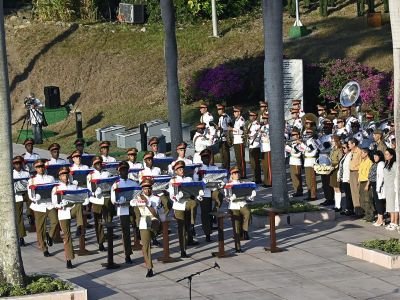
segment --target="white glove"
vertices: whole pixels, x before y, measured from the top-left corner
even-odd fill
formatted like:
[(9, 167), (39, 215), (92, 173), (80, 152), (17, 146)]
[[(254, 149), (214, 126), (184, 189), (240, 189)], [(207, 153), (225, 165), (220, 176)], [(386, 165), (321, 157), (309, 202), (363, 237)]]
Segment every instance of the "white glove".
[(88, 205), (90, 202), (90, 201), (89, 197), (87, 197), (82, 204), (84, 206)]
[(199, 190), (198, 196), (201, 197), (205, 196), (204, 195), (204, 191), (203, 190)]
[(40, 200), (41, 200), (41, 196), (39, 194), (35, 194), (34, 201), (36, 202)]
[(182, 191), (179, 191), (177, 195), (174, 197), (178, 200), (181, 200), (179, 199), (183, 198), (183, 194)]
[(77, 180), (73, 180), (72, 184), (76, 186), (78, 186), (78, 184), (79, 184)]
[(218, 188), (221, 189), (225, 186), (225, 182), (221, 182), (218, 184)]
[(203, 199), (203, 197), (199, 195), (198, 197), (197, 195), (197, 200), (200, 201), (204, 200)]
[(126, 198), (124, 196), (120, 196), (122, 197), (119, 197), (119, 199), (118, 203), (121, 204), (126, 202)]
[(256, 197), (256, 192), (253, 190), (250, 196), (248, 197), (247, 198), (248, 201), (254, 201), (255, 195)]
[(101, 195), (102, 191), (100, 187), (97, 187), (94, 193), (96, 197), (100, 195)]
[(234, 194), (232, 194), (229, 199), (231, 200), (229, 201), (234, 201), (236, 199), (236, 195)]

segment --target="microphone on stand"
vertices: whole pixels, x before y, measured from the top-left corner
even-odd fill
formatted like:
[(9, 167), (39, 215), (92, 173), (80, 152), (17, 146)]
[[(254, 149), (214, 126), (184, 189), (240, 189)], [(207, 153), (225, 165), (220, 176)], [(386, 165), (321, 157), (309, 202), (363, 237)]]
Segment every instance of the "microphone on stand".
[(220, 267), (215, 261), (214, 266), (214, 268), (216, 268), (220, 269)]

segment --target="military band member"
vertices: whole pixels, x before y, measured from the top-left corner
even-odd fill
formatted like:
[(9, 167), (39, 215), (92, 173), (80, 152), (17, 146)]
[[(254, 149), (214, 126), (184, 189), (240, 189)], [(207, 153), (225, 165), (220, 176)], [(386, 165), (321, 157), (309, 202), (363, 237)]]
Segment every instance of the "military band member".
[(260, 130), (261, 136), (261, 143), (260, 147), (261, 151), (261, 161), (263, 172), (264, 177), (263, 180), (263, 187), (268, 187), (272, 186), (272, 181), (271, 158), (271, 153), (269, 131), (269, 115), (267, 111), (263, 113), (263, 125), (262, 125)]
[[(38, 184), (55, 183), (54, 177), (45, 174), (45, 164), (44, 160), (39, 159), (34, 162), (34, 168), (37, 174), (28, 180), (28, 196), (32, 202), (31, 204), (31, 208), (34, 212), (36, 224), (37, 237), (40, 250), (42, 250), (45, 257), (49, 257), (50, 255), (47, 245), (52, 247), (53, 243), (53, 238), (57, 227), (58, 221), (56, 209), (52, 203), (36, 203), (41, 197), (33, 191), (30, 187)], [(47, 217), (50, 221), (50, 229), (48, 233), (46, 233), (46, 225)], [(48, 241), (46, 246), (45, 238)]]
[(326, 108), (322, 105), (317, 104), (318, 119), (317, 130), (322, 130), (324, 121), (325, 121), (326, 115)]
[(64, 235), (63, 237), (64, 243), (64, 249), (66, 261), (66, 265), (68, 269), (72, 269), (73, 267), (71, 260), (75, 258), (73, 247), (71, 229), (71, 219), (74, 218), (76, 219), (77, 227), (83, 227), (83, 222), (82, 205), (85, 205), (89, 203), (89, 198), (85, 199), (86, 204), (77, 203), (72, 206), (63, 206), (63, 204), (59, 202), (59, 196), (57, 194), (58, 191), (71, 189), (76, 190), (77, 186), (70, 183), (70, 169), (67, 167), (61, 167), (58, 173), (59, 181), (59, 185), (54, 187), (52, 191), (52, 201), (54, 206), (57, 210), (59, 222)]
[(314, 140), (315, 133), (313, 129), (306, 129), (304, 137), (306, 141), (305, 142), (305, 148), (303, 153), (304, 155), (304, 164), (306, 183), (308, 191), (308, 197), (304, 200), (312, 201), (317, 200), (317, 196), (316, 175), (313, 167), (316, 162), (317, 154), (318, 150)]
[(133, 199), (128, 199), (122, 196), (121, 195), (118, 199), (115, 191), (119, 188), (136, 187), (140, 186), (135, 182), (128, 178), (129, 164), (125, 161), (119, 162), (118, 170), (119, 178), (113, 185), (111, 189), (111, 202), (116, 208), (118, 218), (119, 217), (121, 225), (125, 259), (126, 264), (133, 264), (130, 256), (132, 253), (131, 241), (130, 228), (130, 211), (129, 206), (126, 206), (126, 203)]
[[(201, 214), (202, 228), (204, 233), (206, 237), (206, 241), (209, 242), (211, 241), (210, 237), (212, 229), (212, 219), (210, 215), (213, 209), (213, 205), (212, 200), (216, 203), (215, 207), (219, 208), (221, 204), (221, 197), (218, 189), (212, 190), (208, 188), (204, 188), (204, 195), (200, 202)], [(204, 173), (201, 171), (214, 170), (218, 170), (217, 166), (210, 165), (211, 154), (210, 150), (206, 149), (200, 153), (202, 161), (202, 165), (198, 168), (195, 169), (193, 176), (193, 181), (204, 181)]]
[(345, 127), (348, 133), (350, 134), (351, 132), (351, 126), (352, 122), (356, 121), (357, 120), (358, 122), (358, 119), (352, 115), (351, 107), (343, 107), (341, 108), (342, 116), (345, 121)]
[(304, 116), (305, 113), (303, 112), (301, 102), (302, 104), (302, 100), (298, 99), (294, 99), (293, 101), (292, 99), (292, 108), (300, 110), (299, 111), (299, 116), (300, 118)]
[(52, 143), (48, 148), (48, 149), (50, 152), (51, 158), (46, 163), (47, 165), (62, 164), (67, 164), (67, 162), (65, 159), (59, 158), (59, 155), (61, 146), (57, 143)]
[[(324, 158), (328, 158), (331, 152), (331, 148), (332, 146), (331, 142), (332, 138), (332, 128), (329, 124), (333, 125), (329, 119), (325, 119), (323, 123), (323, 131), (321, 135), (317, 141), (317, 144), (319, 152), (319, 156), (320, 164)], [(335, 204), (334, 199), (335, 195), (334, 194), (334, 190), (330, 183), (331, 183), (331, 174), (321, 174), (321, 180), (324, 196), (326, 200), (320, 204), (326, 206)]]
[(291, 115), (291, 119), (287, 121), (289, 128), (289, 134), (291, 133), (291, 129), (292, 130), (295, 128), (302, 132), (303, 128), (303, 125), (302, 120), (300, 116), (300, 110), (296, 108), (292, 108), (290, 109)]
[(249, 155), (252, 171), (254, 175), (253, 181), (257, 184), (261, 184), (261, 177), (260, 154), (260, 130), (261, 126), (257, 119), (257, 113), (251, 111), (249, 112), (250, 124), (248, 130), (248, 139)]
[(138, 197), (138, 198), (131, 201), (131, 205), (134, 206), (135, 213), (138, 217), (137, 222), (137, 226), (139, 227), (143, 254), (144, 260), (147, 268), (147, 272), (146, 277), (149, 278), (154, 276), (153, 269), (153, 265), (151, 255), (151, 241), (158, 231), (160, 226), (160, 222), (157, 209), (160, 205), (160, 200), (158, 196), (153, 195), (152, 190), (153, 181), (150, 179), (146, 179), (141, 182), (142, 192)]
[(184, 161), (186, 165), (192, 165), (193, 163), (194, 162), (190, 159), (185, 157), (186, 155), (186, 151), (187, 145), (185, 142), (181, 142), (183, 143), (178, 144), (176, 148), (176, 149), (178, 156), (176, 160), (171, 163), (168, 167), (168, 173), (172, 175), (174, 174), (174, 170), (173, 167), (177, 161)]
[(212, 115), (208, 110), (208, 106), (205, 104), (201, 104), (199, 107), (199, 108), (201, 115), (200, 119), (200, 123), (205, 123), (206, 125), (206, 134), (208, 134), (208, 131), (211, 125), (210, 123), (214, 121), (214, 119)]
[(221, 156), (222, 168), (226, 169), (230, 169), (230, 150), (231, 144), (229, 132), (229, 124), (231, 124), (231, 119), (225, 112), (225, 106), (221, 104), (217, 104), (217, 111), (219, 116), (218, 125), (217, 137), (219, 138), (219, 149)]
[(245, 146), (243, 138), (244, 133), (245, 119), (241, 115), (242, 107), (238, 106), (233, 106), (234, 120), (234, 126), (229, 128), (233, 134), (233, 143), (235, 156), (237, 165), (240, 171), (241, 178), (246, 178), (246, 173), (245, 150)]
[(296, 127), (292, 132), (291, 137), (292, 139), (287, 146), (286, 144), (285, 150), (290, 154), (289, 162), (291, 181), (293, 186), (294, 192), (291, 197), (299, 197), (303, 196), (302, 178), (301, 173), (302, 166), (302, 162), (301, 158), (304, 147), (300, 137), (300, 132)]
[(383, 138), (388, 148), (391, 148), (391, 142), (394, 138), (395, 140), (395, 130), (394, 121), (392, 120), (391, 119), (388, 123), (388, 127), (389, 127), (388, 131), (384, 136)]
[(342, 116), (338, 116), (336, 120), (336, 129), (334, 132), (335, 135), (339, 136), (341, 140), (345, 140), (348, 136), (349, 133), (348, 132), (345, 127), (344, 119)]
[(182, 258), (187, 258), (188, 256), (186, 252), (187, 245), (198, 245), (198, 242), (193, 240), (193, 229), (195, 224), (197, 208), (197, 203), (195, 199), (189, 199), (191, 198), (184, 199), (184, 193), (178, 192), (178, 188), (174, 187), (174, 183), (185, 182), (193, 182), (192, 178), (188, 177), (185, 177), (184, 170), (186, 164), (182, 161), (178, 161), (174, 166), (175, 176), (171, 179), (169, 187), (169, 194), (171, 199), (173, 203), (174, 214), (178, 224), (178, 230), (179, 244)]
[[(144, 164), (144, 169), (138, 173), (139, 181), (140, 184), (146, 177), (152, 177), (161, 175), (161, 169), (153, 166), (154, 153), (151, 151), (147, 151), (149, 152), (146, 152), (143, 158)], [(172, 204), (164, 193), (165, 192), (161, 192), (156, 196), (160, 197), (161, 201), (162, 204), (164, 209), (165, 215), (168, 215)], [(158, 244), (156, 240), (152, 241)]]
[(102, 158), (102, 162), (105, 163), (112, 162), (116, 162), (116, 159), (113, 157), (109, 156), (110, 141), (102, 141), (99, 145), (100, 154)]
[(196, 127), (196, 132), (193, 138), (193, 144), (195, 152), (194, 155), (193, 159), (193, 163), (197, 164), (203, 162), (201, 161), (200, 152), (203, 150), (211, 146), (213, 141), (209, 139), (205, 134), (206, 124), (204, 123), (199, 123)]
[[(104, 196), (104, 205), (92, 203), (92, 210), (94, 218), (95, 226), (95, 230), (96, 236), (100, 251), (106, 251), (104, 246), (105, 238), (104, 231), (103, 222), (111, 222), (113, 215), (113, 210), (111, 202), (110, 197)], [(92, 162), (92, 166), (95, 170), (87, 176), (87, 188), (96, 196), (100, 196), (104, 193), (98, 188), (94, 191), (94, 186), (91, 182), (92, 179), (104, 179), (112, 176), (108, 171), (103, 169), (103, 160), (101, 156), (94, 156)]]
[(359, 142), (361, 145), (362, 143), (364, 138), (363, 133), (360, 129), (360, 124), (358, 120), (353, 120), (351, 123), (351, 132), (349, 136), (352, 137), (356, 138)]
[(159, 139), (157, 137), (153, 137), (149, 140), (148, 144), (150, 147), (150, 152), (151, 150), (154, 154), (154, 158), (164, 158), (166, 157), (165, 153), (160, 153), (159, 150)]
[[(23, 219), (23, 202), (27, 202), (28, 198), (27, 192), (26, 187), (27, 189), (27, 183), (30, 176), (29, 172), (24, 169), (24, 160), (22, 156), (17, 156), (13, 158), (13, 179), (28, 178), (25, 180), (14, 182), (14, 186), (16, 206), (17, 233), (19, 240), (19, 246), (25, 246), (24, 236), (26, 236), (26, 232)], [(20, 188), (16, 188), (19, 186)]]
[[(236, 195), (232, 194), (229, 198), (229, 208), (234, 216), (243, 216), (243, 221), (242, 228), (240, 227), (240, 222), (237, 218), (235, 221), (235, 232), (239, 233), (241, 229), (243, 229), (243, 236), (244, 240), (249, 240), (250, 238), (248, 233), (249, 229), (249, 224), (251, 212), (247, 205), (246, 201), (236, 201)], [(230, 169), (230, 180), (227, 184), (237, 184), (241, 183), (240, 179), (239, 170), (236, 166)], [(249, 201), (253, 201), (256, 195), (255, 189), (254, 189), (249, 197)], [(239, 252), (238, 249), (236, 249), (236, 252)]]
[(268, 113), (268, 105), (266, 101), (259, 101), (259, 107), (258, 120), (261, 126), (262, 125), (263, 125), (265, 120), (264, 119), (263, 117), (264, 113)]
[(337, 110), (335, 109), (330, 109), (329, 111), (329, 115), (333, 116), (333, 121), (332, 119), (333, 124), (333, 128), (334, 132), (336, 130), (337, 122), (337, 118), (339, 114)]

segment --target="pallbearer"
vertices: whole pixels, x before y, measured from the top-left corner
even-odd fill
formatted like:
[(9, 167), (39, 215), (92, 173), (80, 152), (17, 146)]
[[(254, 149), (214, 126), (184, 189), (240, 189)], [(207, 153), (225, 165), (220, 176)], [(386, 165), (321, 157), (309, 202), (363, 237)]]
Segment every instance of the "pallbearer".
[(182, 182), (192, 182), (192, 178), (188, 177), (185, 177), (184, 173), (185, 163), (182, 161), (178, 161), (174, 166), (175, 176), (171, 180), (169, 187), (169, 191), (170, 197), (173, 202), (173, 207), (178, 226), (178, 232), (180, 249), (181, 253), (181, 257), (185, 258), (188, 257), (186, 253), (186, 245), (197, 245), (198, 243), (193, 240), (193, 230), (196, 218), (197, 208), (197, 203), (194, 199), (186, 198), (185, 199), (183, 193), (179, 192), (174, 184)]
[(150, 151), (152, 151), (154, 155), (154, 158), (164, 158), (167, 156), (163, 153), (160, 153), (158, 148), (159, 142), (158, 138), (156, 137), (152, 137), (149, 141), (148, 143), (150, 147)]
[[(229, 208), (232, 212), (233, 215), (238, 217), (243, 216), (243, 222), (241, 229), (240, 227), (240, 223), (238, 219), (236, 219), (235, 224), (235, 233), (239, 233), (242, 228), (243, 231), (243, 236), (245, 240), (249, 240), (249, 233), (248, 235), (250, 216), (250, 211), (246, 204), (245, 200), (241, 201), (237, 201), (237, 196), (234, 194), (230, 195), (227, 195), (229, 203)], [(230, 180), (226, 186), (233, 185), (241, 183), (240, 179), (239, 168), (233, 166), (230, 170)], [(256, 195), (256, 193), (254, 189), (248, 199), (253, 200)]]
[(178, 156), (176, 160), (171, 163), (168, 167), (168, 173), (172, 175), (174, 172), (173, 166), (174, 166), (176, 162), (181, 161), (185, 162), (185, 165), (192, 165), (193, 163), (192, 159), (186, 158), (186, 151), (187, 145), (185, 142), (181, 142), (183, 143), (178, 144), (176, 148), (176, 149)]
[(78, 190), (77, 186), (69, 182), (70, 176), (70, 169), (67, 167), (62, 167), (58, 172), (59, 181), (59, 185), (53, 188), (52, 193), (52, 200), (53, 204), (57, 209), (58, 217), (60, 225), (64, 235), (63, 237), (64, 245), (65, 257), (67, 262), (66, 265), (68, 269), (74, 268), (71, 261), (75, 258), (72, 241), (71, 228), (71, 219), (74, 218), (76, 219), (77, 227), (83, 227), (83, 223), (82, 204), (87, 205), (89, 201), (87, 193), (82, 195), (84, 203), (78, 203), (70, 205), (63, 202), (60, 192), (68, 190)]
[(59, 165), (66, 164), (67, 162), (66, 160), (59, 157), (59, 155), (61, 147), (58, 143), (53, 143), (48, 147), (49, 153), (50, 151), (51, 159), (45, 164), (50, 165)]
[(23, 215), (23, 202), (27, 202), (28, 197), (27, 192), (27, 187), (30, 176), (29, 172), (25, 171), (23, 167), (24, 160), (22, 156), (17, 156), (13, 158), (13, 171), (14, 187), (16, 206), (17, 231), (19, 240), (19, 246), (25, 246), (24, 238), (26, 235), (26, 231), (24, 226)]
[(142, 193), (135, 199), (131, 201), (131, 205), (135, 207), (135, 213), (140, 217), (137, 221), (137, 226), (139, 227), (140, 231), (141, 240), (144, 259), (148, 270), (146, 276), (147, 277), (154, 277), (153, 269), (153, 265), (151, 255), (151, 246), (150, 244), (152, 239), (157, 233), (160, 227), (160, 223), (157, 210), (160, 205), (160, 198), (152, 194), (152, 187), (153, 183), (151, 179), (144, 179), (141, 184), (142, 189)]
[(109, 156), (109, 151), (110, 145), (111, 145), (109, 141), (102, 141), (99, 145), (99, 151), (102, 158), (102, 162), (106, 163), (111, 162), (116, 162), (116, 159), (113, 157)]
[(119, 163), (118, 169), (119, 175), (119, 179), (113, 185), (111, 189), (111, 203), (116, 206), (117, 216), (119, 216), (122, 230), (122, 235), (124, 248), (125, 258), (125, 262), (132, 265), (132, 261), (130, 257), (132, 253), (131, 241), (130, 230), (130, 218), (129, 201), (133, 199), (128, 199), (124, 196), (118, 196), (117, 198), (119, 188), (138, 187), (138, 184), (132, 180), (128, 178), (129, 164), (124, 161)]
[(127, 151), (127, 162), (129, 165), (129, 169), (138, 169), (143, 168), (143, 164), (142, 163), (137, 161), (137, 159), (138, 149), (134, 147), (135, 148), (129, 148)]
[[(48, 202), (38, 203), (41, 199), (40, 195), (35, 192), (35, 186), (43, 184), (51, 184), (55, 182), (54, 177), (45, 174), (45, 161), (38, 158), (33, 165), (37, 173), (37, 174), (28, 181), (28, 197), (32, 200), (31, 207), (34, 212), (36, 222), (36, 226), (37, 236), (39, 247), (42, 250), (45, 257), (49, 257), (48, 246), (53, 246), (53, 239), (56, 229), (58, 222), (57, 212), (50, 198)], [(50, 228), (49, 233), (46, 233), (46, 223), (48, 217), (50, 221)], [(45, 241), (46, 238), (47, 240), (47, 246)]]

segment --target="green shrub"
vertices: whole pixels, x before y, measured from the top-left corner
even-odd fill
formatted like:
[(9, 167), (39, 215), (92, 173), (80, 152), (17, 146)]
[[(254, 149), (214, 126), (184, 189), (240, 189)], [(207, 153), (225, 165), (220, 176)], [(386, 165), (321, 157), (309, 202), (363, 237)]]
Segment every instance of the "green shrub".
[(35, 276), (30, 276), (26, 278), (26, 287), (13, 286), (9, 284), (0, 282), (0, 297), (15, 296), (20, 296), (33, 294), (48, 293), (58, 291), (70, 290), (73, 288), (70, 284), (59, 279), (55, 279), (49, 276), (37, 275), (33, 275)]
[(78, 0), (33, 0), (32, 2), (33, 6), (34, 14), (36, 18), (42, 21), (58, 20), (61, 21), (70, 21), (74, 20), (77, 16), (77, 11), (80, 5)]
[(379, 250), (390, 254), (394, 254), (395, 255), (400, 254), (400, 244), (399, 239), (393, 238), (388, 239), (390, 240), (372, 240), (366, 241), (361, 244), (364, 247), (371, 249)]

